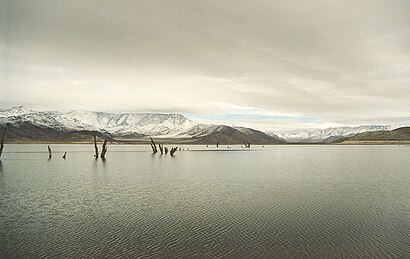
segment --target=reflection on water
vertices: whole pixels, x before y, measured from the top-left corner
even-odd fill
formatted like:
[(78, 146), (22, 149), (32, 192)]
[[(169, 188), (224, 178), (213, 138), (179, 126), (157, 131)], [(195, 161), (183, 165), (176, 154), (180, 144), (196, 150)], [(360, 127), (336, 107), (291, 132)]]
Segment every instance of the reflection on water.
[[(410, 146), (276, 146), (254, 147), (248, 151), (235, 146), (230, 150), (190, 146), (176, 152), (175, 157), (156, 154), (152, 156), (149, 146), (111, 146), (106, 160), (94, 159), (93, 145), (53, 145), (53, 158), (49, 161), (43, 145), (7, 145), (0, 164), (0, 258), (57, 257), (140, 257), (144, 258), (163, 257), (286, 258), (290, 257), (331, 258), (355, 257), (366, 258), (406, 258), (409, 253), (410, 216), (409, 218)], [(61, 158), (64, 152), (68, 153), (66, 160)]]

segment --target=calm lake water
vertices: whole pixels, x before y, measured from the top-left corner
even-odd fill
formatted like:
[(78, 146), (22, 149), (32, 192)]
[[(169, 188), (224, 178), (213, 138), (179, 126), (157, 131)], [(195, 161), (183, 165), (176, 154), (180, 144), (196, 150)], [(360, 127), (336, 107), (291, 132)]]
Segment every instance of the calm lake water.
[[(0, 166), (0, 258), (62, 257), (66, 258), (93, 257), (190, 258), (194, 257), (253, 258), (408, 258), (410, 254), (410, 146), (277, 146), (253, 147), (248, 151), (235, 146), (231, 149), (189, 145), (189, 150), (177, 151), (175, 157), (152, 155), (148, 146), (109, 145), (106, 161), (93, 159), (93, 145), (50, 145), (55, 153), (52, 159), (48, 160), (47, 145), (6, 145)], [(67, 151), (67, 160), (62, 159), (63, 151)]]

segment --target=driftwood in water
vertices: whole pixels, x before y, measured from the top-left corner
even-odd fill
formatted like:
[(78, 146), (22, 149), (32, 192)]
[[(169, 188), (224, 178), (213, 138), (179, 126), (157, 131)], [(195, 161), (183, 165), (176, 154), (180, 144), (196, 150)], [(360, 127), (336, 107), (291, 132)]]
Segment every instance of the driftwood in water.
[(66, 156), (67, 152), (65, 152), (62, 158), (65, 159), (66, 159)]
[(1, 156), (3, 151), (4, 145), (5, 134), (7, 129), (6, 127), (3, 131), (3, 132), (0, 142), (0, 158)]
[(168, 152), (168, 148), (166, 146), (164, 149), (165, 154), (169, 153)]
[(105, 139), (102, 147), (101, 156), (102, 159), (105, 159), (105, 157), (107, 150), (107, 145), (106, 147), (107, 143), (107, 139), (106, 141)]
[(170, 153), (171, 156), (173, 156), (176, 151), (177, 151), (178, 147), (173, 147), (175, 148), (171, 148)]
[(49, 159), (53, 158), (52, 157), (52, 151), (49, 145), (48, 145)]
[(99, 154), (98, 150), (97, 143), (96, 135), (94, 135), (94, 143), (95, 153), (94, 157), (97, 158), (98, 158)]
[(158, 146), (160, 150), (161, 155), (162, 155), (164, 150), (163, 149), (163, 145), (159, 144), (158, 145)]
[(153, 151), (153, 154), (157, 153), (158, 151), (155, 143), (153, 139), (150, 137), (151, 143), (151, 147)]

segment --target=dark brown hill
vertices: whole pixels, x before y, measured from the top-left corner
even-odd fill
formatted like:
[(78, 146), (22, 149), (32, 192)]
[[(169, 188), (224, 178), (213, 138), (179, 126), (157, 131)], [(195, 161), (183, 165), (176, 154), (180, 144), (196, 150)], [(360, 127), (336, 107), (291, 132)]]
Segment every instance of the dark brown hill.
[(365, 132), (357, 134), (351, 137), (347, 138), (340, 142), (342, 144), (352, 143), (371, 142), (409, 142), (410, 140), (410, 127), (402, 127), (394, 130), (388, 131), (381, 131)]
[(45, 142), (50, 143), (54, 142), (59, 143), (71, 143), (78, 142), (91, 143), (93, 140), (93, 135), (97, 135), (99, 140), (106, 139), (110, 141), (114, 141), (110, 136), (103, 134), (99, 132), (89, 131), (67, 131), (61, 130), (45, 127), (40, 127), (27, 122), (16, 125), (8, 125), (7, 130), (5, 136), (5, 143), (43, 143)]

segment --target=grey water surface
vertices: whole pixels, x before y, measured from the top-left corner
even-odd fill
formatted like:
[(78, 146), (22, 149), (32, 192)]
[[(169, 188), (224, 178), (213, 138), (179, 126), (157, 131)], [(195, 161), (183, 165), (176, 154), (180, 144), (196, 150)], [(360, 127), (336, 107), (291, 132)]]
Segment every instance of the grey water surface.
[[(48, 161), (47, 145), (5, 145), (0, 167), (0, 258), (27, 258), (50, 257), (57, 258), (102, 257), (184, 258), (408, 258), (410, 254), (410, 146), (329, 146), (323, 145), (255, 146), (246, 150), (237, 145), (229, 149), (225, 147), (185, 146), (173, 156), (150, 153), (150, 146), (108, 145), (107, 160), (93, 159), (93, 145), (52, 145), (53, 157)], [(63, 152), (67, 152), (67, 159), (62, 159)]]

